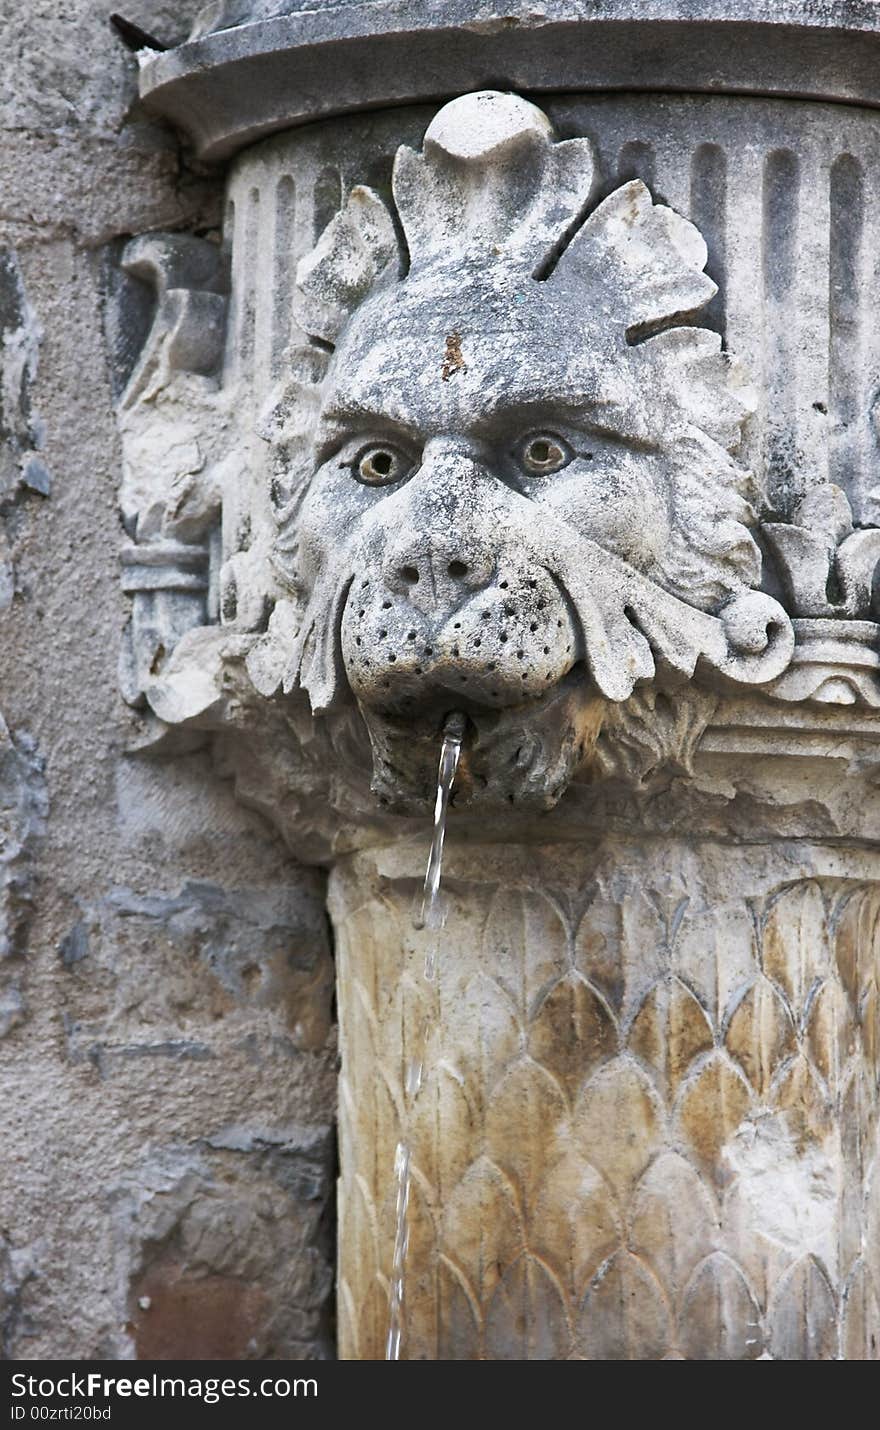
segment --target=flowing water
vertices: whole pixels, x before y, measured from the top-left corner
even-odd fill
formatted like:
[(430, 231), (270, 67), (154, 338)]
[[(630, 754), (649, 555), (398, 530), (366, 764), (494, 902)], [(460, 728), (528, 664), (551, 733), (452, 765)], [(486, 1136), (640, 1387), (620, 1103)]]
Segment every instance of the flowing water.
[[(443, 854), (448, 806), (459, 762), (466, 724), (465, 716), (454, 712), (447, 717), (443, 728), (431, 846), (419, 906), (413, 917), (414, 928), (428, 930), (429, 938), (425, 957), (424, 978), (430, 982), (435, 978), (438, 942), (444, 919), (440, 896)], [(389, 1327), (386, 1348), (386, 1360), (399, 1360), (401, 1356), (404, 1312), (405, 1275), (409, 1230), (408, 1215), (411, 1181), (411, 1150), (408, 1137), (398, 1142), (395, 1155), (396, 1207), (396, 1223), (389, 1296)], [(428, 1028), (426, 1019), (417, 1030), (412, 1055), (407, 1062), (404, 1093), (408, 1119), (422, 1083)]]

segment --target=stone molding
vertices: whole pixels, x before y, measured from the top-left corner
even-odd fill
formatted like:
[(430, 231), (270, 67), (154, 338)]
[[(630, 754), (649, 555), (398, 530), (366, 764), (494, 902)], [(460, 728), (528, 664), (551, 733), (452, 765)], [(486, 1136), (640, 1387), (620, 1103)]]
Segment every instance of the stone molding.
[(222, 160), (267, 134), (331, 115), (443, 98), (491, 85), (534, 93), (635, 90), (771, 95), (840, 101), (873, 106), (880, 104), (880, 14), (867, 0), (833, 0), (818, 6), (807, 0), (592, 0), (548, 0), (537, 10), (493, 0), (446, 0), (436, 5), (413, 5), (410, 0), (306, 6), (300, 4), (206, 5), (191, 41), (164, 52), (141, 51), (141, 93), (148, 109), (187, 133), (202, 159)]

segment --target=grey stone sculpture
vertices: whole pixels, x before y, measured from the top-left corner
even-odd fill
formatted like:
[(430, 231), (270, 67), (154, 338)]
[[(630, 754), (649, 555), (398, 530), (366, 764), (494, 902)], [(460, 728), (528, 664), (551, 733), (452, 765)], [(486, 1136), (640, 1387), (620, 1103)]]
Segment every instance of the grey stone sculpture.
[[(409, 1245), (403, 1343), (412, 1358), (825, 1358), (870, 1356), (878, 1328), (877, 977), (878, 541), (871, 373), (852, 356), (851, 331), (872, 342), (863, 314), (866, 192), (877, 145), (874, 119), (796, 101), (628, 95), (551, 99), (546, 112), (509, 90), (477, 88), (434, 109), (388, 110), (360, 132), (344, 118), (246, 148), (232, 167), (224, 247), (137, 239), (125, 262), (156, 279), (160, 302), (145, 353), (122, 401), (126, 574), (136, 602), (124, 666), (131, 698), (145, 707), (143, 748), (173, 752), (204, 731), (243, 801), (268, 816), (300, 858), (330, 866), (342, 1042), (339, 1311), (344, 1356), (383, 1354), (395, 1239), (394, 1144), (406, 1146)], [(143, 61), (147, 97), (178, 117), (181, 93), (206, 99), (193, 129), (214, 156), (281, 126), (278, 90), (238, 90), (231, 80), (300, 50), (321, 26), (361, 23), (361, 6), (341, 17), (225, 7), (206, 14), (190, 47)], [(829, 30), (799, 8), (650, 6), (639, 20), (608, 4), (594, 33), (618, 40), (581, 88), (629, 62), (635, 32), (654, 34), (670, 89), (682, 78), (662, 56), (676, 26), (718, 40), (727, 89), (744, 89), (753, 51), (784, 20), (832, 73)], [(468, 717), (450, 829), (445, 929), (411, 926), (442, 727), (452, 711)], [(507, 51), (527, 75), (557, 54), (558, 24), (593, 25), (563, 4), (518, 27)], [(841, 27), (864, 60), (876, 21), (839, 6)], [(387, 5), (364, 44), (384, 43), (402, 15)], [(749, 19), (738, 68), (725, 25)], [(497, 34), (495, 7), (478, 7), (477, 33)], [(432, 938), (440, 940), (435, 981), (420, 974)], [(354, 103), (342, 67), (335, 107)], [(411, 21), (416, 49), (432, 24)], [(793, 246), (795, 220), (812, 242)]]

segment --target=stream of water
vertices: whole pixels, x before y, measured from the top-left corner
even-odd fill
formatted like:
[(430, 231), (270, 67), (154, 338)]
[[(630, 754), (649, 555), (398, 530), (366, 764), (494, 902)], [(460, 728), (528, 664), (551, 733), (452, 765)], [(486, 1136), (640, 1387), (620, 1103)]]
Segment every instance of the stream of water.
[[(440, 896), (444, 842), (449, 802), (459, 762), (466, 724), (465, 716), (453, 712), (447, 717), (443, 728), (434, 813), (432, 839), (420, 903), (412, 921), (417, 930), (428, 930), (429, 936), (425, 957), (424, 978), (431, 983), (436, 975), (437, 950), (444, 917)], [(405, 1128), (404, 1136), (396, 1145), (394, 1173), (396, 1186), (395, 1237), (393, 1250), (389, 1296), (389, 1326), (386, 1347), (386, 1360), (400, 1360), (403, 1334), (405, 1282), (409, 1229), (408, 1211), (411, 1185), (411, 1145)], [(406, 1068), (404, 1094), (407, 1123), (411, 1117), (413, 1105), (422, 1085), (428, 1026), (425, 1019), (417, 1030)]]

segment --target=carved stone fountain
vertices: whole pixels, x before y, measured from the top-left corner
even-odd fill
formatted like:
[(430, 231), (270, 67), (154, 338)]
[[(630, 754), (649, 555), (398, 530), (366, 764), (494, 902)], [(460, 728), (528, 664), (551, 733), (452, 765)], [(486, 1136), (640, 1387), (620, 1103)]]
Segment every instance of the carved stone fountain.
[[(880, 1162), (878, 1156), (880, 840), (880, 635), (875, 598), (880, 502), (874, 406), (880, 368), (873, 217), (880, 171), (879, 15), (858, 5), (668, 4), (546, 4), (540, 16), (451, 0), (414, 21), (402, 5), (213, 4), (190, 45), (140, 56), (146, 101), (189, 131), (207, 158), (232, 157), (223, 243), (156, 234), (132, 241), (123, 262), (131, 282), (155, 285), (155, 320), (122, 399), (124, 578), (133, 606), (122, 662), (125, 696), (144, 710), (143, 752), (172, 756), (206, 735), (241, 799), (273, 820), (298, 858), (330, 866), (341, 1029), (339, 1236), (340, 1354), (369, 1360), (384, 1355), (395, 1222), (394, 1148), (405, 1132), (412, 1159), (403, 1348), (406, 1358), (874, 1359), (880, 1334)], [(452, 710), (468, 720), (449, 831), (436, 978), (422, 977), (428, 931), (414, 929), (411, 911), (424, 869), (441, 727)], [(423, 1042), (426, 1068), (415, 1097), (405, 1067)]]

